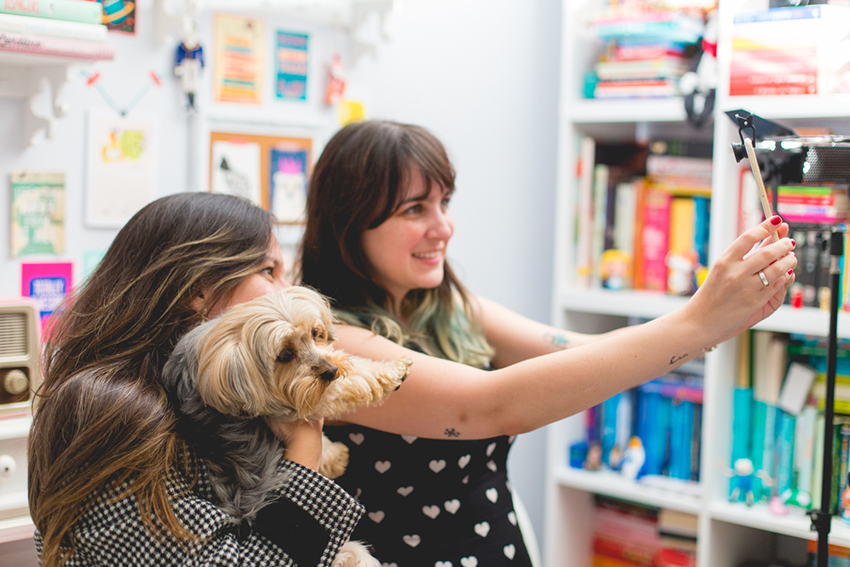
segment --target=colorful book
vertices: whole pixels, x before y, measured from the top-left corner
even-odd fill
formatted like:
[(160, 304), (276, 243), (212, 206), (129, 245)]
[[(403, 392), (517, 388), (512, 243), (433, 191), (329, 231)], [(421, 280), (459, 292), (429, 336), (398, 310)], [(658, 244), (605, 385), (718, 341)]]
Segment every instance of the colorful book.
[(698, 195), (693, 197), (694, 207), (694, 219), (693, 250), (696, 252), (697, 260), (701, 266), (708, 266), (708, 249), (710, 234), (710, 199), (704, 196)]
[(595, 141), (589, 137), (582, 138), (579, 166), (579, 185), (578, 214), (576, 215), (577, 233), (576, 268), (577, 284), (581, 289), (590, 287), (593, 268), (593, 256), (592, 252), (593, 232), (593, 190), (595, 151)]
[(594, 169), (593, 198), (593, 232), (591, 253), (594, 265), (591, 277), (591, 287), (597, 288), (601, 286), (600, 260), (604, 251), (607, 216), (608, 192), (609, 166), (605, 164), (595, 164)]
[[(5, 52), (46, 55), (71, 59), (92, 60), (109, 60), (114, 58), (114, 48), (111, 44), (101, 41), (45, 36), (27, 33), (21, 33), (0, 31), (0, 53)], [(72, 3), (89, 4), (86, 2), (67, 0)]]
[(794, 465), (794, 454), (796, 419), (794, 415), (777, 409), (778, 429), (776, 448), (777, 457), (776, 458), (777, 465), (776, 474), (776, 488), (777, 494), (781, 494), (792, 486)]
[(0, 13), (61, 20), (94, 24), (101, 24), (103, 19), (103, 10), (101, 2), (73, 0), (28, 0), (24, 2), (18, 1), (5, 1), (0, 4)]
[(665, 292), (667, 288), (667, 278), (668, 272), (666, 260), (669, 247), (670, 209), (672, 197), (669, 193), (648, 187), (644, 196), (643, 227), (640, 243), (642, 250), (643, 271), (642, 276), (642, 289)]
[(797, 487), (800, 491), (804, 491), (811, 495), (813, 486), (813, 478), (815, 453), (814, 448), (816, 436), (817, 410), (812, 406), (806, 406), (801, 413), (796, 422), (794, 457), (795, 467), (797, 474)]
[(107, 37), (107, 26), (100, 24), (94, 24), (26, 16), (4, 13), (0, 13), (0, 31), (70, 38), (97, 41), (105, 41)]

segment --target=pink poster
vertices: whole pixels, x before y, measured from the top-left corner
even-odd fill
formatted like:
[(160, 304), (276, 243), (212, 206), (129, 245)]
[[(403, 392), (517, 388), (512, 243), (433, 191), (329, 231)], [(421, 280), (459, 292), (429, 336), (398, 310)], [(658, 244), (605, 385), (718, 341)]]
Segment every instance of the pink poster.
[(71, 292), (72, 284), (73, 263), (69, 262), (52, 262), (50, 263), (25, 263), (21, 264), (22, 282), (21, 292), (22, 296), (31, 298), (37, 305), (41, 322), (42, 338), (46, 337), (48, 328), (47, 319), (61, 303), (67, 293)]

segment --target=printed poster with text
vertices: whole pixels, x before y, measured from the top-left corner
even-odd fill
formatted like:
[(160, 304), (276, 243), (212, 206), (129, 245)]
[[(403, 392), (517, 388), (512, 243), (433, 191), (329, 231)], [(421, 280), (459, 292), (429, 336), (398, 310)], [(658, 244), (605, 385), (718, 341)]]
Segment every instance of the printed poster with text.
[(41, 323), (42, 337), (46, 337), (50, 327), (48, 319), (60, 305), (66, 294), (71, 291), (72, 285), (73, 264), (69, 262), (55, 262), (51, 263), (22, 263), (21, 268), (22, 279), (21, 296), (30, 298), (36, 303)]
[(280, 147), (271, 149), (271, 209), (280, 223), (298, 223), (305, 221), (308, 162), (309, 158), (308, 151), (297, 147), (293, 148)]
[(308, 55), (308, 35), (278, 31), (277, 36), (276, 61), (276, 95), (278, 99), (297, 101), (307, 101)]
[(65, 177), (63, 172), (35, 171), (13, 171), (11, 175), (11, 256), (16, 257), (37, 254), (62, 254), (65, 250)]
[(261, 103), (262, 96), (263, 52), (263, 24), (261, 20), (222, 15), (217, 15), (215, 19), (215, 40), (214, 98), (215, 102)]

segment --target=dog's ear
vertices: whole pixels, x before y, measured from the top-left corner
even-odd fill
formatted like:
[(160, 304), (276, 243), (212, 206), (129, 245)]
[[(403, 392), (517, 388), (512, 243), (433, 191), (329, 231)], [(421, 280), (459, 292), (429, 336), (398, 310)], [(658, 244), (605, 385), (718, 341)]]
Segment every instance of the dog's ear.
[(294, 286), (286, 289), (286, 293), (292, 297), (305, 301), (313, 305), (319, 311), (319, 315), (326, 334), (326, 340), (329, 344), (334, 342), (337, 338), (335, 333), (334, 324), (336, 322), (332, 312), (328, 298), (311, 288), (302, 286)]

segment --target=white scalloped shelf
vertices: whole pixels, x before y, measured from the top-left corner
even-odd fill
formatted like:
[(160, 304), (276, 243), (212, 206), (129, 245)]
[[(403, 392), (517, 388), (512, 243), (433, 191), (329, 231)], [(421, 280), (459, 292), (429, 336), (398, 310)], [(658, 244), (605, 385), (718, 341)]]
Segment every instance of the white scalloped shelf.
[[(765, 504), (761, 504), (749, 507), (742, 503), (732, 503), (724, 501), (716, 501), (709, 504), (709, 514), (712, 519), (734, 524), (786, 535), (803, 539), (816, 540), (818, 536), (817, 532), (811, 530), (811, 521), (808, 516), (800, 515), (789, 515), (781, 516), (771, 513)], [(850, 527), (839, 518), (833, 516), (831, 524), (829, 543), (846, 547), (850, 547)]]
[(574, 99), (564, 106), (569, 109), (567, 118), (576, 124), (617, 123), (660, 122), (682, 122), (686, 120), (686, 115), (682, 99), (678, 97), (669, 98), (623, 99), (604, 100), (594, 99)]

